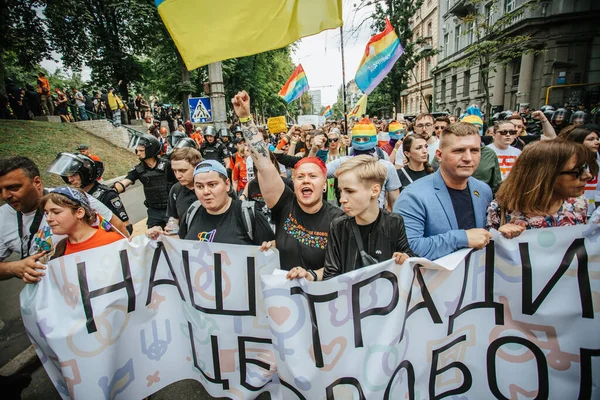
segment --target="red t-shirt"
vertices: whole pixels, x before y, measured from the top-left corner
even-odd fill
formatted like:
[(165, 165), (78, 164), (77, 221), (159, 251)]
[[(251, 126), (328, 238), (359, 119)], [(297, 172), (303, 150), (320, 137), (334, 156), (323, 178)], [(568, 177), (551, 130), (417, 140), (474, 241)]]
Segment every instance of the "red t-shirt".
[(64, 254), (65, 255), (71, 254), (103, 246), (117, 241), (123, 239), (121, 235), (115, 232), (109, 231), (105, 231), (102, 229), (97, 229), (96, 233), (92, 237), (85, 241), (80, 243), (75, 244), (71, 244), (67, 238), (66, 248)]
[(232, 177), (233, 180), (238, 182), (238, 187), (234, 189), (238, 191), (243, 191), (247, 184), (247, 171), (245, 159), (235, 164)]

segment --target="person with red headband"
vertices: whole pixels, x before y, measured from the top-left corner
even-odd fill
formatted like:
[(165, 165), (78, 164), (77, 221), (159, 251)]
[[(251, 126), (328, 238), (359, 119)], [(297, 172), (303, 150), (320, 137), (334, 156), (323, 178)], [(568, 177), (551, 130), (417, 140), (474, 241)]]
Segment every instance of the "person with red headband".
[[(253, 121), (250, 111), (250, 96), (243, 91), (236, 94), (232, 101), (235, 111), (239, 118), (244, 135), (248, 143), (254, 165), (259, 172), (258, 177), (263, 199), (272, 212), (272, 220), (276, 228), (275, 242), (279, 251), (281, 268), (290, 271), (288, 278), (296, 271), (304, 270), (316, 280), (321, 280), (322, 276), (330, 225), (335, 218), (343, 214), (342, 210), (328, 203), (323, 201), (323, 193), (327, 188), (327, 169), (323, 161), (315, 157), (304, 158), (295, 165), (294, 184), (293, 192), (280, 178), (278, 169), (274, 166), (269, 157), (269, 151), (261, 135)], [(262, 245), (268, 248), (272, 243)]]

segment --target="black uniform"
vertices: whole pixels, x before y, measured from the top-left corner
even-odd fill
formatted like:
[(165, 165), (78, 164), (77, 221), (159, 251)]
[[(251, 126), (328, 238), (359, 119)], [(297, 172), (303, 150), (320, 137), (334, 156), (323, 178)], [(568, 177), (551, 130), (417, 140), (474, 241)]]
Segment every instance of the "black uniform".
[(209, 144), (208, 141), (205, 141), (200, 148), (200, 152), (204, 159), (211, 160), (215, 160), (225, 165), (225, 161), (224, 160), (228, 157), (230, 157), (230, 153), (226, 146), (222, 143), (216, 141), (212, 144)]
[(178, 182), (170, 190), (168, 203), (167, 210), (167, 217), (173, 217), (177, 219), (181, 219), (185, 214), (187, 210), (197, 199), (195, 191), (183, 186)]
[(101, 202), (106, 206), (120, 219), (125, 222), (129, 220), (127, 213), (121, 200), (118, 193), (114, 189), (102, 184), (95, 182), (91, 189), (87, 192), (92, 196)]
[(166, 212), (169, 192), (171, 188), (176, 181), (171, 169), (169, 159), (158, 158), (157, 164), (151, 169), (146, 163), (142, 162), (129, 171), (126, 178), (134, 182), (139, 179), (143, 184), (146, 201), (144, 203), (148, 208), (148, 217), (147, 224), (148, 228), (155, 226), (165, 227), (167, 220)]

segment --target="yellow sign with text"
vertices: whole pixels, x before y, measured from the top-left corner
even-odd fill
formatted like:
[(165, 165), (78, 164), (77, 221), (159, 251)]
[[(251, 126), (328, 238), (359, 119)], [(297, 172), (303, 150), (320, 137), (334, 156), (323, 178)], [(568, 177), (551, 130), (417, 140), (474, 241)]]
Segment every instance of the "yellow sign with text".
[(287, 130), (287, 125), (286, 121), (285, 116), (280, 116), (276, 117), (268, 118), (267, 125), (270, 133), (275, 134), (288, 131)]

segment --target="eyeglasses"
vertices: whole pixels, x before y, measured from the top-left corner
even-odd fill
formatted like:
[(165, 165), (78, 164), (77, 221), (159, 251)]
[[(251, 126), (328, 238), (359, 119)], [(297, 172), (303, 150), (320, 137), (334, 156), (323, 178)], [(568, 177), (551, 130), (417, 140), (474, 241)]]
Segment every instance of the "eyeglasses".
[(418, 128), (422, 128), (426, 127), (428, 128), (433, 126), (435, 124), (431, 123), (428, 123), (424, 124), (418, 124), (414, 126)]
[(569, 171), (562, 171), (558, 174), (561, 175), (573, 175), (574, 178), (581, 179), (582, 177), (585, 173), (589, 173), (589, 169), (587, 164), (581, 165), (578, 169)]
[(332, 138), (328, 139), (328, 141), (329, 143), (334, 142), (338, 142), (339, 140), (339, 138)]
[(515, 130), (499, 130), (495, 132), (503, 136), (509, 136), (516, 135), (518, 132)]

